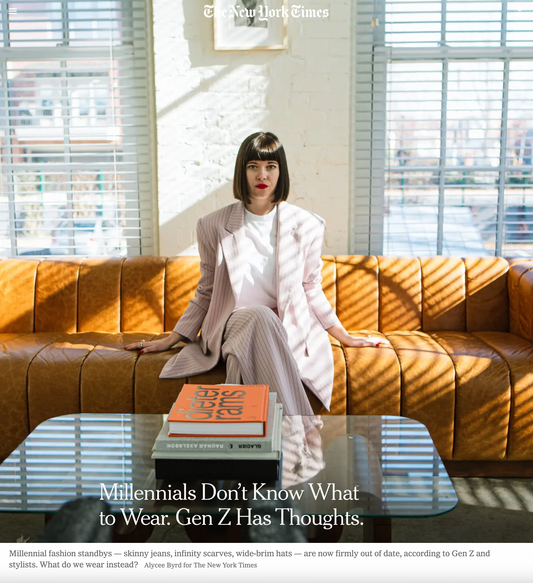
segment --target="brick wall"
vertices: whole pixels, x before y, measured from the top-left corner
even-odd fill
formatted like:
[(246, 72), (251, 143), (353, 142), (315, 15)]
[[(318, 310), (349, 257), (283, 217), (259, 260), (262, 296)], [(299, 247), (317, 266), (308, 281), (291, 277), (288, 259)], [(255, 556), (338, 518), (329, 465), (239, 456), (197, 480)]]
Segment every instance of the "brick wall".
[(275, 132), (282, 141), (287, 153), (291, 178), (291, 193), (289, 201), (319, 214), (328, 222), (324, 253), (340, 254), (348, 252), (348, 230), (350, 175), (349, 169), (350, 151), (351, 8), (349, 0), (312, 1), (303, 3), (306, 8), (329, 9), (329, 17), (325, 19), (288, 18), (288, 49), (284, 51), (213, 51), (213, 21), (203, 16), (203, 6), (210, 0), (153, 0), (156, 101), (157, 115), (160, 255), (195, 254), (195, 225), (199, 217), (233, 202), (231, 181), (236, 153), (242, 140), (252, 132), (262, 130)]

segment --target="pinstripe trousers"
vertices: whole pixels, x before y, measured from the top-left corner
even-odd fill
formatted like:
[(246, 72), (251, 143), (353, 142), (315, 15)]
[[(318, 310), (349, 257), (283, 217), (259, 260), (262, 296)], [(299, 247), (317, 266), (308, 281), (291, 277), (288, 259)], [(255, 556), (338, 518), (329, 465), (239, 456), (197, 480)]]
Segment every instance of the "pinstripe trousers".
[(255, 306), (237, 310), (232, 313), (226, 324), (222, 347), (222, 356), (226, 363), (226, 384), (267, 384), (272, 392), (277, 392), (279, 402), (283, 403), (283, 412), (287, 415), (314, 415), (300, 377), (297, 363), (289, 348), (286, 331), (277, 315), (267, 306)]

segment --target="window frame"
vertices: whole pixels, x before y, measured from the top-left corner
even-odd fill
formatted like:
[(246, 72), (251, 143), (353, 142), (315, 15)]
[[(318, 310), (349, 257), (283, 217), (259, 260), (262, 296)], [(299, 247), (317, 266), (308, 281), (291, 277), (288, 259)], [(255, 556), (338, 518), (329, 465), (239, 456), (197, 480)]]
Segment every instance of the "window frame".
[[(69, 46), (69, 14), (67, 1), (61, 2), (61, 22), (63, 41), (53, 46), (10, 46), (9, 34), (5, 33), (9, 26), (8, 2), (0, 3), (0, 23), (4, 32), (0, 41), (0, 103), (6, 111), (0, 115), (0, 128), (3, 132), (5, 156), (1, 170), (5, 177), (8, 202), (7, 207), (8, 216), (7, 227), (10, 249), (7, 257), (17, 257), (21, 255), (17, 245), (17, 228), (15, 174), (22, 169), (13, 161), (13, 144), (8, 63), (52, 61), (59, 63), (59, 73), (63, 84), (67, 83), (67, 63), (78, 61), (104, 61), (114, 67), (117, 62), (137, 75), (139, 70), (146, 76), (145, 94), (132, 96), (122, 93), (120, 105), (146, 109), (147, 115), (138, 123), (139, 130), (134, 132), (127, 127), (123, 130), (124, 144), (122, 154), (129, 153), (126, 148), (133, 149), (136, 169), (136, 193), (127, 196), (124, 210), (126, 214), (126, 256), (153, 255), (159, 253), (157, 205), (157, 164), (155, 116), (155, 87), (153, 61), (150, 57), (153, 45), (151, 18), (152, 3), (139, 0), (126, 0), (127, 10), (122, 8), (124, 21), (131, 27), (130, 38), (123, 44), (110, 43), (106, 46)], [(76, 165), (71, 158), (68, 123), (64, 139), (65, 161), (49, 170), (65, 173), (67, 186), (65, 190), (68, 208), (72, 208), (74, 189), (71, 177)], [(56, 102), (49, 108), (52, 114), (49, 119), (54, 120), (57, 108), (62, 112), (61, 118), (73, 117), (74, 107), (68, 96), (69, 87), (63, 85), (60, 103)], [(103, 118), (99, 111), (97, 92), (102, 91), (91, 84), (88, 117), (91, 117), (91, 108), (95, 110), (95, 118)], [(138, 16), (140, 9), (144, 15), (143, 27), (133, 26), (133, 11)], [(44, 109), (40, 95), (36, 95), (37, 116), (41, 117)], [(69, 244), (74, 245), (74, 218), (70, 217)], [(115, 108), (108, 103), (111, 95), (108, 88), (107, 112)], [(44, 163), (31, 161), (28, 166), (33, 167)], [(38, 257), (56, 257), (56, 254), (36, 255)], [(119, 165), (113, 172), (121, 174)], [(50, 233), (55, 229), (51, 223)], [(70, 251), (68, 256), (77, 256)], [(135, 222), (139, 227), (132, 227)], [(10, 3), (16, 5), (16, 0)]]
[[(495, 256), (501, 256), (504, 247), (505, 219), (505, 200), (506, 174), (511, 170), (507, 160), (510, 64), (521, 60), (533, 61), (533, 41), (531, 46), (507, 46), (507, 0), (501, 0), (502, 13), (500, 46), (473, 47), (469, 46), (450, 46), (441, 41), (441, 45), (436, 47), (395, 47), (386, 44), (385, 21), (387, 0), (356, 0), (355, 19), (356, 41), (354, 127), (354, 182), (352, 190), (351, 235), (349, 244), (351, 253), (378, 255), (383, 254), (385, 241), (384, 222), (386, 207), (386, 186), (385, 174), (388, 167), (387, 150), (387, 117), (388, 65), (393, 62), (442, 63), (442, 86), (440, 124), (440, 144), (439, 165), (430, 168), (439, 173), (438, 196), (438, 222), (436, 251), (431, 255), (443, 255), (446, 172), (457, 169), (446, 163), (448, 84), (449, 63), (463, 61), (486, 61), (503, 63), (503, 78), (499, 166), (473, 166), (476, 171), (490, 170), (499, 174), (497, 186), (498, 193)], [(446, 0), (441, 0), (441, 38), (446, 38)], [(371, 27), (371, 21), (377, 17), (380, 25)]]

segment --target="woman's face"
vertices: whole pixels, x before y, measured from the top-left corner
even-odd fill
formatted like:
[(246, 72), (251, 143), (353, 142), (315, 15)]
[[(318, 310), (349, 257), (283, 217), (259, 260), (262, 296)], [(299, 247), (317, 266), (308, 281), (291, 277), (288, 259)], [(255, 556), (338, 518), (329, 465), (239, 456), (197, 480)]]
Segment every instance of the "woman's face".
[(248, 192), (251, 200), (260, 201), (268, 200), (272, 202), (280, 173), (279, 166), (276, 161), (261, 161), (251, 160), (246, 165), (246, 172), (248, 188)]

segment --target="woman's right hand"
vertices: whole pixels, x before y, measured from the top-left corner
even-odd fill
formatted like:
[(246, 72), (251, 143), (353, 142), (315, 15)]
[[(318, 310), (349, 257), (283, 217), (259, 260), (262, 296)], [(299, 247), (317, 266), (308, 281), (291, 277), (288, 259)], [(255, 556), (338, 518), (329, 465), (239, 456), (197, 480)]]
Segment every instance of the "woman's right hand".
[(169, 337), (158, 340), (138, 342), (129, 344), (124, 346), (125, 350), (140, 350), (140, 353), (165, 351), (168, 350), (177, 343), (184, 340), (182, 336), (173, 332), (172, 332)]
[(341, 340), (341, 342), (344, 346), (351, 347), (378, 347), (382, 346), (387, 347), (391, 347), (391, 343), (386, 338), (377, 336), (364, 336), (366, 337), (348, 335), (345, 339)]

